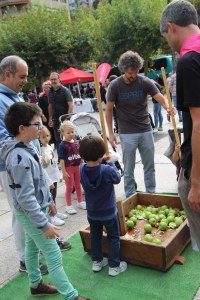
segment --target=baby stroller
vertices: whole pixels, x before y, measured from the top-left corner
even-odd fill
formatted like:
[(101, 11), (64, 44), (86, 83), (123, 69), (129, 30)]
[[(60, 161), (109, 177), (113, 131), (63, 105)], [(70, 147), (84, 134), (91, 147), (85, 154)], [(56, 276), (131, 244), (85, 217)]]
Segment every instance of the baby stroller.
[[(66, 119), (71, 121), (75, 127), (75, 128), (77, 139), (81, 139), (88, 135), (100, 135), (101, 137), (101, 128), (99, 123), (96, 118), (95, 118), (88, 113), (79, 113), (75, 114), (71, 114), (63, 115), (59, 118), (61, 124)], [(116, 160), (115, 164), (121, 175), (121, 178), (124, 174), (124, 172), (118, 160), (117, 162)], [(115, 148), (111, 146), (113, 151), (117, 152)]]

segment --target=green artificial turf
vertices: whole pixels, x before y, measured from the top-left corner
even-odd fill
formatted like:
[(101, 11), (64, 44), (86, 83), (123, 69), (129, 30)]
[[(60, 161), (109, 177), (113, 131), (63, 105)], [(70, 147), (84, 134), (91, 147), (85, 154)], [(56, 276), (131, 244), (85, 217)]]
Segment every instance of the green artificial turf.
[[(74, 287), (78, 289), (80, 295), (86, 296), (93, 300), (180, 300), (192, 300), (196, 293), (200, 285), (200, 273), (199, 269), (200, 261), (200, 255), (192, 250), (190, 244), (182, 254), (186, 259), (185, 265), (178, 265), (174, 264), (167, 272), (163, 272), (128, 264), (128, 270), (114, 278), (108, 276), (108, 266), (104, 267), (102, 271), (94, 274), (91, 269), (91, 260), (89, 254), (84, 252), (79, 234), (79, 232), (70, 239), (72, 245), (72, 249), (62, 253), (64, 267)], [(20, 274), (3, 287), (0, 291), (0, 300), (23, 300), (44, 299), (41, 297), (32, 297), (29, 290), (27, 276), (26, 274)], [(50, 299), (59, 300), (64, 298), (60, 295), (56, 296), (43, 298)], [(50, 278), (47, 274), (43, 279), (50, 282)]]

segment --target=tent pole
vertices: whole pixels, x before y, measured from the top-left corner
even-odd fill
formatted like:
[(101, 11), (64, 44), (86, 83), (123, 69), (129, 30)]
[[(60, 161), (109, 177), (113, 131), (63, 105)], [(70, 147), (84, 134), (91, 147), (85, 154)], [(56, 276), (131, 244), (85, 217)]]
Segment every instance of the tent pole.
[(79, 96), (80, 99), (81, 97), (80, 89), (79, 82), (77, 82), (77, 85)]

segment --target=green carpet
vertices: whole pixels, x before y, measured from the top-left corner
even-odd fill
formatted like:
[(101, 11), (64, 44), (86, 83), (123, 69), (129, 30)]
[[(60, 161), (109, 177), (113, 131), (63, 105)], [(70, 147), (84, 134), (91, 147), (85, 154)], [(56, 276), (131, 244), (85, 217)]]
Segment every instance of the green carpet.
[[(79, 234), (77, 234), (70, 239), (72, 245), (72, 249), (63, 253), (63, 264), (72, 283), (78, 290), (80, 294), (88, 297), (92, 300), (151, 300), (192, 300), (200, 285), (200, 270), (199, 272), (200, 258), (199, 253), (193, 251), (189, 245), (183, 254), (186, 259), (185, 265), (173, 265), (166, 273), (129, 264), (127, 271), (114, 278), (108, 276), (108, 266), (98, 273), (93, 273), (91, 269), (91, 260), (89, 255), (84, 252)], [(26, 274), (21, 274), (5, 285), (0, 291), (0, 300), (26, 300), (40, 299), (43, 297), (34, 297), (30, 296)], [(45, 299), (51, 299), (58, 300), (63, 299), (60, 295), (52, 297), (45, 297)], [(44, 275), (44, 279), (49, 282), (49, 277)]]

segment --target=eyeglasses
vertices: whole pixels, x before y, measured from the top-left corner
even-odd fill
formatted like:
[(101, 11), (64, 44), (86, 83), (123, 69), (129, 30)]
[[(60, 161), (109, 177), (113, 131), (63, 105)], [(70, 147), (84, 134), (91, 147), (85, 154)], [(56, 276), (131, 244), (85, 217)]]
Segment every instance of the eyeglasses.
[(37, 126), (39, 130), (43, 125), (43, 124), (39, 122), (35, 123), (30, 123), (27, 125), (25, 126)]

